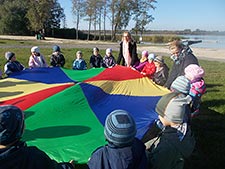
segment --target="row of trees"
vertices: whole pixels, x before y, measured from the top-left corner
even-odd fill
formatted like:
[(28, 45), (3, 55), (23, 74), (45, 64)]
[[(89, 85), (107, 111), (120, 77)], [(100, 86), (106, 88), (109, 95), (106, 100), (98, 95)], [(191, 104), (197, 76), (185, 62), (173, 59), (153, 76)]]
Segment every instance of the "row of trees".
[(65, 16), (64, 11), (61, 7), (57, 0), (4, 0), (0, 0), (0, 34), (27, 35), (37, 31), (46, 29), (47, 28), (53, 29), (54, 28), (60, 28), (60, 23), (64, 23), (62, 22), (65, 21)]
[[(111, 40), (116, 40), (116, 34), (119, 30), (126, 29), (130, 21), (133, 21), (134, 25), (133, 31), (137, 34), (139, 32), (143, 33), (147, 24), (153, 21), (153, 17), (150, 13), (150, 9), (155, 9), (154, 3), (156, 3), (156, 0), (72, 0), (72, 5), (71, 9), (75, 17), (75, 21), (76, 39), (79, 39), (78, 34), (79, 26), (82, 20), (88, 21), (88, 34), (87, 39), (90, 39), (90, 33), (92, 26), (95, 33), (94, 36), (96, 36), (98, 31), (98, 37), (101, 38), (103, 33), (103, 37), (106, 37), (106, 23), (111, 23)], [(65, 27), (65, 22), (66, 20), (63, 8), (61, 6), (57, 0), (0, 0), (0, 34), (27, 35), (40, 30), (54, 30), (61, 27)], [(97, 39), (96, 37), (93, 39)]]
[[(115, 40), (117, 31), (122, 29), (126, 29), (126, 28), (131, 20), (135, 23), (133, 30), (136, 34), (139, 32), (142, 34), (148, 24), (154, 20), (154, 19), (150, 12), (151, 9), (155, 9), (154, 3), (156, 3), (156, 0), (72, 0), (73, 5), (72, 10), (75, 17), (76, 29), (78, 32), (81, 20), (85, 20), (88, 21), (88, 31), (89, 31), (88, 35), (90, 35), (91, 26), (95, 27), (94, 28), (94, 32), (99, 32), (98, 36), (101, 37), (101, 32), (103, 32), (103, 37), (107, 36), (106, 35), (106, 21), (110, 21), (108, 22), (111, 23), (111, 34), (112, 40)], [(78, 34), (76, 38), (78, 39)]]

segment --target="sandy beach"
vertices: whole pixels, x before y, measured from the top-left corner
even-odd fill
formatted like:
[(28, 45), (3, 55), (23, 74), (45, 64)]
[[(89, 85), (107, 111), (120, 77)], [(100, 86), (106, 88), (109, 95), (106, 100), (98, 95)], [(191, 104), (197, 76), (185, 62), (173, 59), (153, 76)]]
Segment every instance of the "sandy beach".
[[(94, 41), (87, 41), (77, 40), (63, 39), (46, 37), (46, 40), (40, 41), (40, 40), (38, 41), (43, 43), (43, 47), (52, 47), (52, 44), (58, 44), (63, 48), (92, 48), (97, 46), (98, 48), (102, 49), (111, 48), (116, 51), (120, 50), (119, 49), (119, 43), (112, 42)], [(225, 49), (219, 49), (199, 48), (191, 47), (192, 50), (195, 55), (198, 59), (220, 61), (225, 62)], [(138, 44), (138, 45), (137, 49), (139, 54), (140, 52), (144, 50), (148, 50), (150, 53), (154, 53), (167, 56), (170, 56), (170, 52), (168, 48), (168, 46), (158, 46), (146, 45)], [(0, 39), (5, 39), (24, 40), (35, 40), (35, 36), (16, 36), (0, 35)], [(4, 45), (0, 45), (0, 47), (4, 47)]]

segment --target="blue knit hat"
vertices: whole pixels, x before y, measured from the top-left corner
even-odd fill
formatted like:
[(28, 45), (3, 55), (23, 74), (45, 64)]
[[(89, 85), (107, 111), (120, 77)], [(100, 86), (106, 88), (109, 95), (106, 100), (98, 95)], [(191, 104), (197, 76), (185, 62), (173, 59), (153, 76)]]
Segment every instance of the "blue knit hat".
[(6, 52), (5, 55), (5, 57), (8, 61), (12, 59), (13, 56), (15, 56), (15, 53), (11, 52)]
[(3, 105), (5, 106), (0, 106), (0, 145), (7, 145), (21, 138), (23, 133), (24, 123), (24, 115), (22, 111), (18, 108), (16, 106), (8, 105)]
[(59, 46), (58, 45), (54, 45), (56, 46), (53, 46), (53, 52), (60, 52), (61, 51)]
[(136, 126), (135, 122), (131, 116), (126, 111), (122, 110), (115, 110), (109, 114), (106, 119), (105, 124), (104, 134), (107, 140), (108, 141), (116, 146), (120, 147), (124, 147), (130, 145), (134, 139), (136, 134)]
[(184, 76), (178, 76), (173, 82), (171, 85), (171, 89), (176, 91), (179, 92), (186, 94), (188, 94), (190, 90), (190, 81)]
[(152, 53), (148, 55), (148, 60), (154, 60), (156, 56), (154, 56), (156, 55)]

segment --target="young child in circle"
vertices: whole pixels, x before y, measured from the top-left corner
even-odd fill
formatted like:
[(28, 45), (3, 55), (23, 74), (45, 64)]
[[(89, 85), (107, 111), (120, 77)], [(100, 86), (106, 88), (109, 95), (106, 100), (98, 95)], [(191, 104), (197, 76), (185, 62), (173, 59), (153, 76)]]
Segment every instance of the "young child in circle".
[(43, 55), (41, 55), (40, 50), (41, 49), (37, 46), (33, 46), (31, 49), (31, 56), (29, 58), (28, 66), (31, 68), (47, 67), (48, 67), (48, 65)]
[(196, 64), (190, 64), (184, 69), (185, 75), (190, 81), (191, 84), (189, 94), (192, 98), (193, 99), (192, 104), (192, 117), (197, 116), (195, 115), (199, 114), (200, 110), (201, 99), (202, 95), (206, 92), (206, 85), (203, 78), (205, 74), (204, 69), (198, 65)]
[(107, 48), (106, 50), (106, 54), (103, 59), (103, 62), (102, 67), (109, 68), (111, 68), (115, 66), (116, 65), (116, 61), (113, 55), (112, 54), (112, 49), (111, 48)]
[(6, 64), (4, 66), (4, 73), (8, 76), (13, 73), (15, 72), (19, 72), (25, 69), (25, 68), (20, 62), (16, 60), (16, 56), (15, 53), (11, 52), (6, 52), (5, 55), (5, 57), (7, 60)]
[(102, 67), (103, 59), (101, 55), (99, 54), (99, 50), (96, 46), (94, 49), (93, 47), (93, 53), (90, 58), (90, 67), (93, 68), (98, 68)]
[(156, 71), (153, 76), (153, 81), (157, 84), (163, 86), (164, 86), (164, 85), (166, 82), (168, 78), (169, 73), (169, 69), (167, 65), (166, 65), (162, 56), (157, 56), (154, 60), (155, 68), (156, 66)]
[(123, 110), (113, 110), (107, 117), (105, 122), (104, 133), (108, 144), (99, 148), (95, 150), (91, 156), (90, 160), (88, 161), (88, 165), (89, 169), (123, 169), (127, 168), (132, 169), (147, 169), (147, 162), (144, 143), (142, 143), (139, 139), (135, 138), (136, 132), (136, 126), (135, 122), (132, 117), (129, 113)]
[(73, 62), (73, 63), (72, 67), (73, 65), (73, 70), (86, 70), (87, 69), (87, 65), (85, 61), (82, 57), (83, 55), (81, 51), (77, 51), (76, 54), (76, 58)]
[(146, 63), (142, 71), (141, 70), (141, 74), (143, 74), (145, 76), (150, 77), (148, 78), (152, 79), (155, 72), (156, 72), (156, 68), (154, 63), (153, 62), (154, 58), (155, 60), (155, 54), (149, 54), (148, 57), (148, 63)]
[(54, 67), (58, 66), (59, 67), (63, 67), (65, 63), (65, 59), (63, 53), (62, 55), (61, 50), (59, 46), (58, 45), (54, 45), (56, 46), (53, 46), (53, 52), (50, 58), (50, 65)]
[(143, 50), (145, 51), (142, 51), (142, 54), (139, 64), (136, 66), (133, 67), (140, 72), (142, 71), (146, 63), (148, 63), (148, 56), (149, 54), (147, 50)]

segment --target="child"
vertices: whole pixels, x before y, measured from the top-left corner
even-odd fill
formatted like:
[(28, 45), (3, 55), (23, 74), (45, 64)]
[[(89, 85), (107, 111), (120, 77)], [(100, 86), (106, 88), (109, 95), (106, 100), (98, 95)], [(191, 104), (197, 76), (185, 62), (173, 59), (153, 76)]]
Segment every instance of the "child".
[[(189, 79), (188, 79), (184, 76), (178, 76), (173, 82), (170, 89), (172, 92), (179, 93), (180, 98), (181, 97), (184, 97), (189, 96), (191, 98), (189, 95), (190, 87), (191, 85)], [(186, 108), (185, 121), (189, 123), (190, 123), (191, 117), (191, 104), (189, 105), (187, 105)]]
[(129, 114), (129, 113), (123, 110), (115, 110), (109, 114), (106, 119), (105, 123), (104, 134), (108, 143), (108, 144), (95, 150), (92, 154), (87, 166), (91, 169), (123, 169), (127, 168), (132, 169), (147, 169), (147, 163), (145, 151), (145, 147), (143, 143), (135, 137), (136, 133), (136, 125), (133, 119)]
[(8, 76), (13, 73), (15, 72), (19, 72), (25, 69), (25, 67), (18, 61), (16, 59), (15, 53), (11, 52), (6, 52), (5, 55), (5, 59), (6, 57), (7, 61), (4, 67), (4, 73)]
[(192, 105), (192, 112), (191, 116), (193, 117), (199, 114), (200, 109), (201, 99), (202, 95), (206, 92), (206, 86), (203, 77), (205, 73), (204, 74), (204, 69), (199, 66), (196, 64), (191, 64), (184, 69), (185, 75), (190, 81), (191, 85), (189, 93), (190, 97), (191, 95), (193, 100)]
[(186, 113), (186, 105), (191, 102), (190, 96), (188, 96), (181, 98), (175, 93), (171, 92), (171, 93), (165, 95), (161, 97), (156, 106), (156, 111), (162, 124), (165, 126), (161, 133), (159, 133), (158, 137), (154, 138), (155, 139), (150, 140), (145, 144), (147, 148), (146, 154), (147, 154), (149, 168), (166, 169), (183, 168), (184, 164), (186, 158), (190, 157), (190, 156), (194, 149), (195, 145), (195, 140), (192, 134), (190, 126), (184, 122), (184, 117)]
[(0, 106), (0, 169), (9, 169), (13, 168), (17, 169), (31, 169), (35, 168), (46, 169), (73, 169), (74, 165), (71, 163), (58, 163), (50, 158), (42, 151), (36, 147), (32, 146), (27, 146), (26, 142), (20, 141), (23, 134), (25, 126), (24, 121), (24, 114), (20, 109), (15, 106), (9, 105)]
[(90, 67), (93, 68), (98, 68), (102, 67), (103, 59), (101, 55), (99, 54), (99, 50), (96, 46), (94, 49), (93, 47), (93, 54), (90, 58)]
[(164, 63), (164, 58), (163, 60), (162, 56), (157, 56), (154, 60), (155, 68), (156, 66), (156, 71), (153, 76), (153, 81), (157, 84), (163, 86), (164, 86), (164, 85), (166, 82), (169, 74), (169, 70), (168, 66)]
[(86, 70), (87, 69), (87, 65), (85, 61), (82, 57), (83, 55), (81, 51), (77, 51), (76, 54), (76, 58), (73, 62), (73, 63), (72, 67), (73, 65), (73, 70)]
[(35, 46), (31, 48), (31, 55), (29, 59), (28, 66), (31, 68), (47, 67), (48, 67), (47, 63), (44, 57), (44, 55), (43, 57), (40, 53), (40, 50), (38, 46)]
[(145, 51), (142, 51), (142, 55), (140, 61), (138, 65), (134, 67), (134, 68), (140, 72), (142, 71), (146, 63), (148, 63), (148, 56), (149, 54), (147, 50), (143, 50)]
[(115, 66), (116, 65), (116, 61), (113, 55), (112, 54), (112, 49), (111, 48), (107, 48), (106, 50), (106, 54), (103, 59), (103, 63), (102, 66), (106, 68), (111, 68)]
[(56, 46), (53, 46), (53, 52), (50, 58), (50, 65), (54, 67), (58, 66), (59, 67), (63, 67), (65, 63), (65, 59), (63, 53), (62, 55), (61, 50), (59, 46), (58, 45), (54, 45)]
[(148, 59), (148, 63), (146, 63), (142, 71), (141, 70), (141, 74), (143, 74), (145, 76), (150, 77), (148, 78), (152, 79), (154, 74), (156, 70), (155, 64), (153, 62), (154, 58), (155, 60), (155, 55), (153, 54), (149, 54)]

